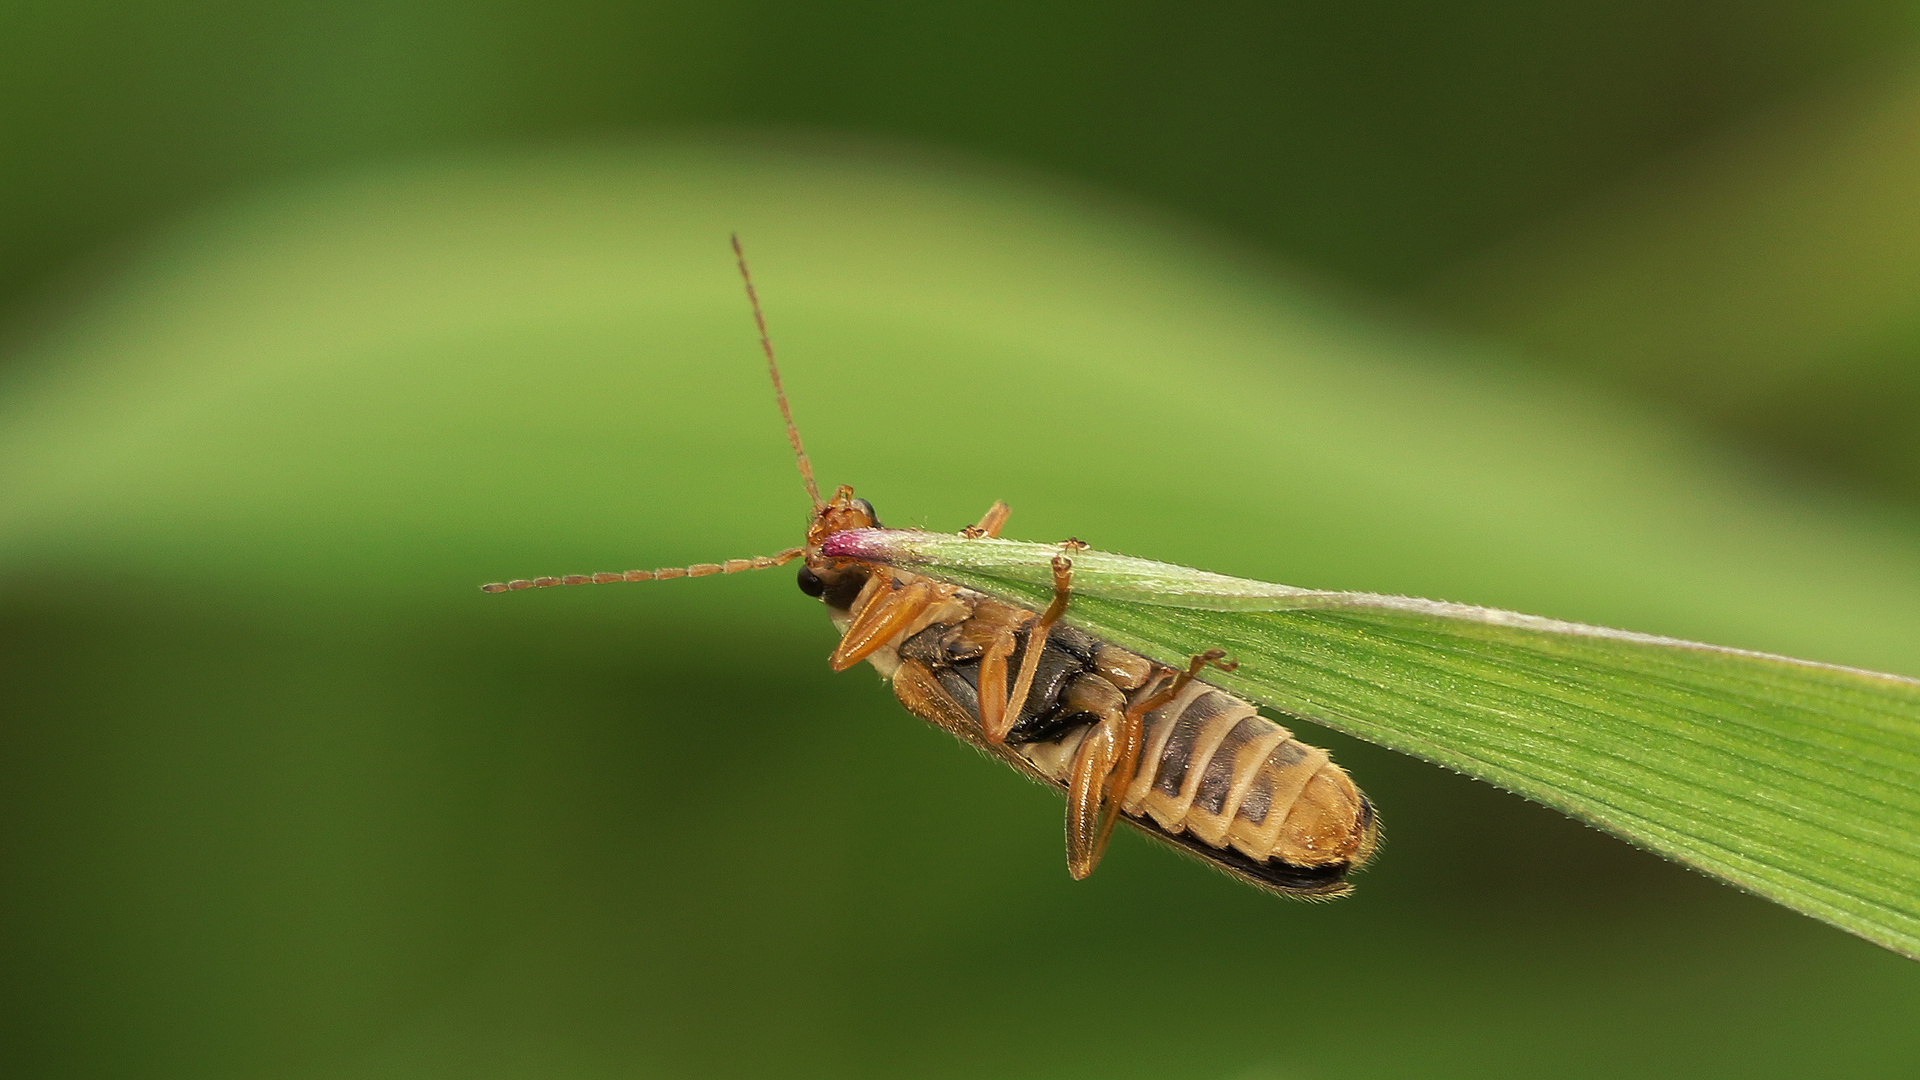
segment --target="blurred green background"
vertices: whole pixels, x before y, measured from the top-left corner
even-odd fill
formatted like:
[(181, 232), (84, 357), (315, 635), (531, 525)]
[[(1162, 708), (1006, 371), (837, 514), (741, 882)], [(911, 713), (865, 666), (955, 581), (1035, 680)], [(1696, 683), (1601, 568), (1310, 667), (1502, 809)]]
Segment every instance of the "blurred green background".
[(1065, 878), (1058, 802), (908, 717), (868, 675), (827, 673), (831, 628), (784, 574), (489, 598), (474, 584), (515, 575), (682, 564), (788, 547), (805, 508), (764, 382), (724, 237), (745, 236), (822, 480), (857, 484), (890, 523), (954, 528), (1006, 497), (1019, 537), (1060, 538), (1294, 584), (1439, 596), (1920, 675), (1920, 39), (1909, 4), (1252, 5), (519, 4), (14, 4), (0, 50), (0, 702), (0, 1068), (27, 1077), (895, 1077), (1914, 1076), (1920, 968), (1494, 791), (1307, 725), (1380, 804), (1390, 842), (1351, 900), (1311, 906), (1264, 897), (1127, 836), (1089, 883)]

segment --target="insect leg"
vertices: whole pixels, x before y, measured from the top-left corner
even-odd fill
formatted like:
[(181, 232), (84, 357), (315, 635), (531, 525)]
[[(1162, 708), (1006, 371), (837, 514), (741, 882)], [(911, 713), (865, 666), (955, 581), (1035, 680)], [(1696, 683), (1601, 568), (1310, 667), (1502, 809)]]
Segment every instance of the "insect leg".
[(977, 686), (978, 709), (983, 732), (990, 743), (1001, 744), (1017, 719), (1018, 709), (1009, 709), (1007, 682), (1009, 659), (1018, 641), (1012, 629), (1004, 629), (990, 640), (983, 651)]
[[(1054, 595), (1052, 601), (1027, 633), (1027, 645), (1013, 689), (1007, 698), (1004, 712), (997, 723), (988, 724), (984, 709), (982, 714), (984, 734), (990, 743), (1001, 743), (1011, 729), (1030, 692), (1049, 631), (1067, 609), (1071, 588), (1072, 562), (1065, 555), (1056, 555), (1052, 561)], [(1077, 541), (1069, 541), (1070, 545), (1086, 546)]]
[(1003, 501), (996, 501), (977, 524), (962, 530), (962, 536), (969, 538), (997, 538), (1002, 528), (1010, 515), (1010, 508)]
[(1121, 710), (1100, 710), (1102, 717), (1083, 739), (1074, 756), (1069, 777), (1067, 838), (1069, 872), (1077, 881), (1086, 878), (1104, 855), (1121, 810), (1125, 790), (1133, 783), (1143, 744), (1146, 715), (1172, 701), (1208, 664), (1230, 672), (1238, 667), (1222, 650), (1212, 649), (1191, 658), (1187, 671), (1175, 674), (1167, 685)]
[(1076, 679), (1068, 688), (1065, 705), (1069, 711), (1097, 717), (1076, 748), (1068, 774), (1067, 835), (1068, 869), (1076, 881), (1089, 875), (1104, 855), (1125, 792), (1133, 781), (1142, 739), (1141, 715), (1127, 707), (1125, 695), (1110, 682), (1096, 675)]
[(1232, 672), (1238, 668), (1237, 662), (1227, 658), (1224, 650), (1210, 649), (1205, 652), (1191, 657), (1188, 669), (1184, 672), (1178, 673), (1168, 685), (1129, 708), (1129, 712), (1134, 712), (1142, 717), (1171, 701), (1207, 666), (1211, 665), (1223, 671)]
[(1095, 724), (1085, 735), (1075, 752), (1070, 768), (1067, 798), (1067, 856), (1069, 873), (1076, 880), (1082, 880), (1091, 873), (1102, 857), (1111, 831), (1102, 812), (1103, 794), (1121, 756), (1120, 735), (1113, 716)]
[(1092, 861), (1087, 864), (1087, 872), (1091, 872), (1106, 848), (1123, 807), (1124, 794), (1134, 781), (1144, 740), (1144, 717), (1151, 710), (1129, 706), (1119, 717), (1116, 739), (1116, 757), (1110, 769), (1107, 802), (1100, 818), (1098, 834), (1093, 848)]
[(834, 671), (847, 670), (882, 647), (927, 609), (932, 599), (932, 585), (921, 578), (904, 588), (892, 589), (886, 586), (867, 603), (849, 626), (839, 645), (830, 656), (829, 661)]

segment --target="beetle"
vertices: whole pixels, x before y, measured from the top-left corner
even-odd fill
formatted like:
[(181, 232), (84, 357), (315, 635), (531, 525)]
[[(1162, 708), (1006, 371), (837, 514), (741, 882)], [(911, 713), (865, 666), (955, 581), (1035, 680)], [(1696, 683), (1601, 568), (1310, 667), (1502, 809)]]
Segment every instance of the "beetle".
[[(1070, 539), (1051, 560), (1053, 599), (1043, 610), (859, 556), (856, 538), (881, 524), (874, 507), (844, 485), (823, 499), (787, 399), (764, 316), (737, 236), (733, 247), (785, 427), (813, 509), (804, 543), (775, 555), (667, 569), (521, 579), (481, 586), (487, 592), (723, 574), (799, 563), (800, 590), (823, 604), (841, 637), (828, 662), (838, 672), (865, 662), (881, 673), (905, 709), (1030, 778), (1065, 793), (1067, 865), (1074, 879), (1085, 879), (1101, 860), (1116, 822), (1124, 822), (1243, 881), (1288, 896), (1329, 899), (1351, 891), (1346, 877), (1369, 860), (1380, 839), (1373, 805), (1325, 751), (1304, 743), (1242, 699), (1201, 677), (1208, 667), (1232, 672), (1235, 663), (1213, 648), (1173, 665), (1115, 645), (1071, 625), (1072, 554), (1086, 545)], [(998, 501), (962, 537), (997, 539), (1011, 511)]]

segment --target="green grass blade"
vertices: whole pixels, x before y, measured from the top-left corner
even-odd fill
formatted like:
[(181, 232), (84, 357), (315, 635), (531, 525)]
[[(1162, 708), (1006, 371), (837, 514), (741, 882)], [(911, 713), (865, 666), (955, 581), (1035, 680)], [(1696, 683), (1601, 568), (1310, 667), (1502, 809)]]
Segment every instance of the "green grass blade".
[[(1170, 665), (1206, 648), (1225, 648), (1241, 662), (1237, 672), (1208, 678), (1273, 707), (1492, 783), (1907, 956), (1920, 958), (1920, 680), (1456, 604), (1361, 593), (1321, 592), (1232, 578), (1114, 554), (1077, 551), (1070, 622)], [(876, 530), (837, 536), (828, 550), (900, 566), (1037, 607), (1050, 595), (1049, 561), (1059, 546)]]

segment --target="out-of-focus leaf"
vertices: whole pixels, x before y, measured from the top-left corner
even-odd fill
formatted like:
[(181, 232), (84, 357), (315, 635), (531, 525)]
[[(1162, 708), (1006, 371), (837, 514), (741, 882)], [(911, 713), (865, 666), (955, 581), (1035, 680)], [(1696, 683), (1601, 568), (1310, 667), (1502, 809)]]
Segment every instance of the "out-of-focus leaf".
[[(1274, 707), (1493, 783), (1908, 956), (1920, 958), (1920, 680), (1472, 606), (1369, 593), (1316, 591), (1228, 577), (1138, 558), (1077, 551), (1070, 622), (1173, 666), (1207, 647), (1227, 648), (1241, 664), (1217, 681)], [(832, 537), (827, 553), (880, 561), (1037, 606), (1049, 596), (1054, 546), (914, 531), (862, 530)]]
[(1874, 79), (1764, 117), (1673, 160), (1638, 185), (1611, 192), (1431, 284), (1427, 299), (1454, 317), (1517, 346), (1530, 360), (1554, 360), (1588, 377), (1597, 375), (1683, 408), (1768, 454), (1920, 501), (1920, 292), (1920, 209), (1910, 195), (1920, 180), (1920, 147), (1910, 135), (1920, 120), (1920, 64), (1911, 58)]
[[(1255, 1062), (1348, 1077), (1614, 1075), (1627, 1063), (1649, 1077), (1912, 1073), (1920, 967), (1728, 890), (1706, 889), (1434, 769), (1360, 762), (1373, 748), (1328, 743), (1362, 774), (1394, 836), (1354, 904), (1285, 906), (1153, 854), (1121, 852), (1085, 886), (1060, 872), (1057, 807), (927, 731), (869, 679), (825, 670), (833, 630), (784, 573), (490, 597), (471, 586), (512, 574), (672, 565), (776, 551), (796, 542), (806, 510), (725, 237), (747, 243), (799, 421), (824, 483), (853, 482), (893, 524), (961, 523), (1001, 497), (1030, 537), (1080, 536), (1250, 576), (1457, 598), (1920, 674), (1920, 558), (1907, 522), (1757, 487), (1680, 428), (1551, 381), (1514, 378), (1138, 216), (1002, 177), (875, 156), (721, 139), (430, 162), (260, 196), (182, 224), (0, 376), (0, 833), (0, 904), (8, 913), (6, 1062), (20, 1075), (223, 1077), (890, 1075), (910, 1060), (941, 1076), (1237, 1075)], [(978, 1022), (977, 1001), (1107, 1000), (1090, 1039)], [(1109, 991), (1142, 971), (1217, 999), (1198, 1023), (1167, 1023), (1163, 1000)], [(1299, 1040), (1288, 1032), (1346, 1029), (1359, 1014), (1392, 1039)], [(1072, 961), (1043, 943), (1077, 934), (1128, 942)]]

